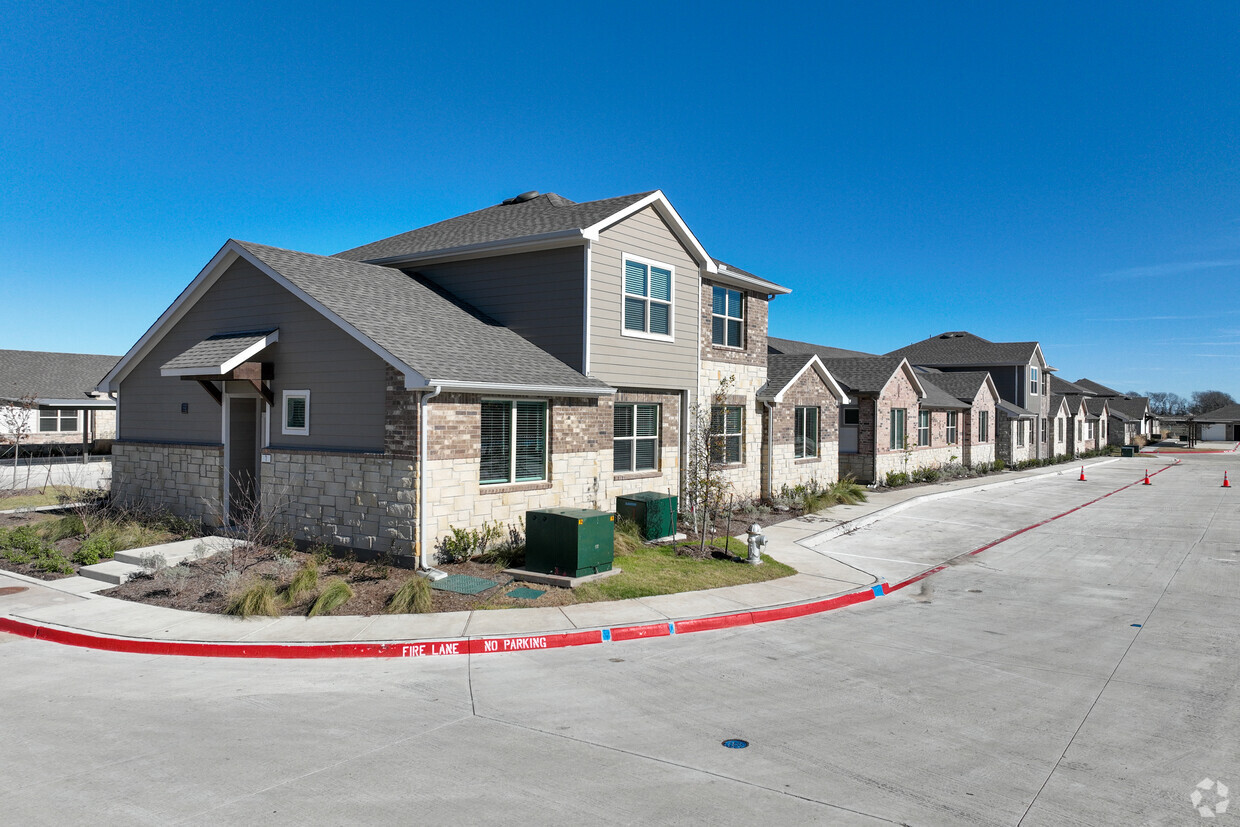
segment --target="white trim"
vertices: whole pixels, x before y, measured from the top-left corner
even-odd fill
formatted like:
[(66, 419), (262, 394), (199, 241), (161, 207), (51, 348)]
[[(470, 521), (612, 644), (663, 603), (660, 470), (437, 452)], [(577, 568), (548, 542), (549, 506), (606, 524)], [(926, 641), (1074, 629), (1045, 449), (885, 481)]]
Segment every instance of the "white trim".
[[(675, 342), (675, 334), (676, 266), (638, 255), (622, 252), (620, 266), (620, 331), (622, 336), (665, 342)], [(625, 325), (625, 302), (629, 295), (626, 290), (626, 264), (629, 260), (647, 267), (647, 295), (643, 297), (647, 304), (647, 309), (644, 319), (649, 328), (649, 307), (651, 302), (666, 303), (660, 299), (655, 299), (649, 296), (650, 268), (664, 269), (670, 271), (669, 288), (669, 298), (666, 302), (668, 309), (668, 334), (629, 330)]]
[[(310, 436), (309, 424), (310, 416), (310, 390), (306, 389), (298, 390), (291, 389), (282, 391), (281, 406), (281, 435)], [(288, 402), (290, 398), (305, 398), (305, 426), (301, 428), (292, 428), (287, 425)]]
[(792, 378), (773, 396), (769, 397), (773, 402), (778, 403), (782, 402), (785, 392), (790, 388), (802, 377), (807, 370), (813, 367), (815, 371), (837, 399), (838, 403), (841, 407), (852, 403), (843, 388), (815, 353)]
[[(746, 348), (748, 315), (745, 311), (748, 297), (747, 291), (730, 286), (709, 284), (712, 293), (711, 334), (711, 346), (715, 348), (743, 352)], [(726, 344), (727, 334), (727, 323), (730, 320), (740, 321), (740, 344), (734, 346)], [(713, 293), (715, 289), (721, 289), (725, 291), (725, 313), (721, 315), (714, 312), (713, 307)], [(728, 296), (729, 292), (736, 292), (740, 298), (740, 317), (732, 317), (728, 312)], [(713, 320), (717, 317), (725, 320), (724, 343), (715, 342), (713, 336)]]
[(792, 293), (791, 289), (758, 277), (742, 274), (729, 268), (725, 265), (720, 265), (710, 277), (711, 280), (732, 286), (757, 292), (778, 295), (786, 295)]
[(589, 376), (591, 359), (591, 323), (592, 301), (592, 242), (587, 240), (584, 245), (584, 269), (583, 334), (583, 359), (582, 374)]
[(661, 190), (657, 190), (591, 226), (585, 228), (580, 232), (587, 240), (597, 240), (603, 230), (639, 212), (649, 206), (654, 206), (664, 220), (669, 223), (679, 239), (697, 258), (700, 266), (710, 273), (718, 271), (715, 263), (673, 207)]
[[(626, 402), (616, 402), (613, 407), (613, 470), (616, 443), (621, 440), (632, 443), (631, 456), (633, 467), (626, 471), (612, 471), (619, 474), (636, 473), (644, 471), (662, 471), (662, 404), (647, 402)], [(655, 407), (656, 415), (655, 420), (656, 432), (652, 437), (648, 435), (642, 436), (637, 435), (637, 422), (636, 409), (639, 406)], [(621, 407), (631, 407), (633, 411), (633, 435), (626, 437), (619, 437), (615, 435), (614, 420), (615, 412)], [(637, 468), (636, 442), (640, 439), (648, 440), (652, 438), (655, 440), (654, 463), (653, 468)]]
[[(505, 403), (509, 405), (510, 414), (509, 435), (508, 480), (493, 482), (483, 482), (481, 478), (481, 455), (479, 459), (479, 472), (478, 483), (480, 492), (496, 486), (517, 485), (550, 481), (551, 456), (550, 426), (552, 415), (550, 399), (518, 397), (507, 398), (497, 397), (479, 399), (481, 417), (481, 405), (487, 403)], [(515, 405), (519, 402), (534, 402), (542, 404), (544, 413), (543, 456), (543, 475), (537, 479), (518, 480), (516, 474), (517, 419)], [(481, 438), (479, 444), (481, 450)]]
[(464, 381), (454, 381), (430, 379), (427, 386), (415, 388), (412, 390), (428, 390), (435, 386), (446, 390), (458, 392), (501, 393), (534, 396), (559, 396), (596, 397), (612, 395), (617, 392), (615, 388), (584, 388), (573, 386), (557, 386), (523, 385), (511, 383), (484, 383)]
[(228, 373), (279, 340), (279, 332), (278, 327), (262, 339), (246, 348), (219, 365), (204, 365), (187, 368), (171, 369), (161, 368), (161, 375), (167, 377), (224, 374)]

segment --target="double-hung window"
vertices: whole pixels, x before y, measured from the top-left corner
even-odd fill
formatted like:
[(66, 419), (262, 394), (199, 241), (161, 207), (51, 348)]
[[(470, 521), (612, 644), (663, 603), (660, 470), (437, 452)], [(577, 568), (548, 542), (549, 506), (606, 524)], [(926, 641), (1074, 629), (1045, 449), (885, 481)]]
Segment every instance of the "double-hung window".
[(1056, 421), (1057, 421), (1057, 441), (1064, 441), (1064, 425), (1065, 421), (1063, 417), (1058, 417)]
[(905, 449), (906, 431), (906, 409), (892, 409), (890, 412), (890, 450)]
[(951, 411), (946, 413), (946, 444), (953, 445), (957, 444), (958, 426), (958, 419), (959, 413), (955, 411)]
[(989, 436), (988, 432), (989, 428), (989, 411), (984, 410), (979, 412), (979, 442), (984, 443), (988, 441)]
[(1016, 445), (1021, 448), (1025, 443), (1025, 430), (1027, 423), (1020, 419), (1016, 424)]
[(1030, 383), (1030, 396), (1039, 396), (1039, 372), (1037, 367), (1030, 367), (1029, 371)]
[(283, 412), (281, 428), (281, 433), (287, 435), (309, 435), (309, 404), (310, 394), (309, 390), (287, 390), (282, 393), (283, 403), (282, 408)]
[(1094, 438), (1094, 426), (1092, 422), (1085, 422), (1085, 439), (1090, 440)]
[(658, 452), (659, 406), (655, 404), (617, 404), (614, 409), (614, 453), (613, 468), (615, 472), (624, 472), (654, 470), (658, 469)]
[(1047, 424), (1045, 419), (1039, 419), (1040, 427), (1040, 442), (1047, 442)]
[(712, 300), (712, 344), (736, 348), (742, 348), (743, 303), (743, 294), (739, 291), (717, 286), (714, 286)]
[(486, 400), (481, 403), (481, 446), (480, 483), (485, 484), (537, 481), (546, 479), (546, 427), (547, 407), (544, 401), (496, 401)]
[(39, 432), (73, 432), (78, 430), (78, 411), (74, 409), (65, 409), (45, 408), (39, 410)]
[(796, 407), (795, 412), (794, 437), (794, 458), (810, 458), (818, 456), (818, 431), (819, 411), (818, 407)]
[(920, 446), (929, 446), (931, 437), (930, 427), (931, 415), (929, 411), (919, 411), (918, 416), (917, 443)]
[(624, 297), (623, 324), (625, 332), (642, 333), (660, 336), (671, 336), (671, 312), (673, 267), (625, 256), (624, 261)]
[(743, 408), (739, 406), (711, 406), (711, 430), (710, 459), (712, 463), (727, 464), (737, 464), (742, 463)]

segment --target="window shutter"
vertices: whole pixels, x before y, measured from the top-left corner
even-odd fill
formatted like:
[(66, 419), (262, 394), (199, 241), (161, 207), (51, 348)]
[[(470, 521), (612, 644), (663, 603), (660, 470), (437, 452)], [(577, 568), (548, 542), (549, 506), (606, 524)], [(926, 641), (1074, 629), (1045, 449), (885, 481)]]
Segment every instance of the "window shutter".
[(545, 418), (545, 406), (539, 402), (516, 402), (516, 453), (515, 460), (516, 480), (539, 480), (545, 477), (545, 443), (546, 439)]
[(666, 335), (670, 335), (670, 322), (669, 315), (670, 305), (657, 303), (652, 301), (649, 306), (650, 322), (649, 332)]
[(727, 314), (727, 291), (722, 287), (714, 286), (712, 296), (712, 313), (722, 316)]
[(650, 269), (650, 297), (659, 301), (670, 302), (671, 296), (671, 271), (667, 269), (652, 266)]
[(625, 292), (632, 295), (645, 297), (647, 295), (646, 284), (646, 278), (647, 270), (646, 266), (635, 262), (625, 261)]
[(482, 483), (509, 482), (509, 441), (511, 425), (509, 404), (504, 402), (482, 402), (481, 407), (481, 460), (480, 479)]
[(646, 302), (636, 299), (625, 297), (624, 320), (625, 329), (630, 330), (645, 331), (645, 314)]

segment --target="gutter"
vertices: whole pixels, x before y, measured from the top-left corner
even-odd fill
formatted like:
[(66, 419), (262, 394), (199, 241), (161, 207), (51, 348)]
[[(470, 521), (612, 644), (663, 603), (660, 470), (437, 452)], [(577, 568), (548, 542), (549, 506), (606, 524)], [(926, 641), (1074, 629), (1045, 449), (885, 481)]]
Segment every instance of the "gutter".
[(417, 545), (419, 553), (419, 570), (424, 576), (433, 581), (445, 578), (447, 574), (432, 567), (426, 535), (427, 518), (426, 481), (427, 457), (427, 402), (442, 393), (442, 386), (435, 386), (433, 390), (422, 394), (419, 401), (419, 431), (418, 454), (419, 471), (418, 476), (418, 512)]

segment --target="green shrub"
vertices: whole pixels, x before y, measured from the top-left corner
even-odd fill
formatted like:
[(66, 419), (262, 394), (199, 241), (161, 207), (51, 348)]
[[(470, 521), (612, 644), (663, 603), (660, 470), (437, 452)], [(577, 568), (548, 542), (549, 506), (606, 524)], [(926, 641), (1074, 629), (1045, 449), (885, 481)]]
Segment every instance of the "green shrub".
[(464, 529), (450, 526), (450, 534), (441, 540), (439, 549), (441, 557), (449, 562), (458, 563), (467, 561), (473, 557), (486, 551), (501, 535), (501, 523), (484, 522), (479, 529)]
[(34, 555), (30, 552), (20, 548), (9, 548), (1, 552), (5, 559), (15, 564), (26, 564), (33, 560)]
[(992, 470), (998, 472), (1005, 470), (1007, 464), (1001, 459), (996, 459), (992, 464)]
[(231, 598), (225, 610), (225, 614), (246, 618), (259, 615), (264, 616), (279, 616), (279, 611), (274, 586), (268, 582), (258, 582)]
[(925, 467), (914, 470), (911, 475), (911, 480), (920, 483), (930, 483), (937, 482), (940, 477), (940, 473), (938, 469), (931, 467)]
[(43, 539), (39, 537), (34, 526), (26, 525), (6, 531), (0, 528), (0, 547), (10, 549), (23, 551), (32, 554), (37, 553), (45, 544)]
[(389, 600), (386, 609), (387, 613), (405, 614), (429, 612), (433, 610), (430, 585), (426, 578), (419, 576), (414, 576), (404, 583)]
[(39, 532), (49, 542), (54, 543), (61, 540), (86, 534), (85, 528), (80, 518), (76, 515), (69, 515), (60, 518), (47, 521), (39, 525)]
[(74, 569), (72, 563), (63, 553), (51, 546), (43, 546), (32, 561), (34, 566), (43, 572), (65, 574), (74, 574)]
[(850, 505), (866, 501), (867, 496), (865, 487), (859, 484), (852, 477), (845, 477), (829, 485), (829, 491), (837, 504)]
[(311, 558), (293, 576), (289, 584), (284, 590), (284, 599), (289, 603), (295, 603), (304, 595), (310, 593), (317, 587), (319, 574), (315, 559)]
[(98, 564), (100, 560), (98, 553), (84, 545), (73, 554), (72, 560), (79, 565), (84, 566), (89, 566)]
[(354, 593), (348, 583), (341, 579), (335, 579), (328, 582), (314, 602), (307, 613), (307, 617), (314, 617), (321, 614), (329, 614), (352, 598)]
[(105, 536), (100, 536), (96, 535), (87, 539), (82, 545), (81, 550), (86, 550), (100, 559), (109, 559), (113, 558), (116, 550), (112, 543), (111, 539)]
[(893, 472), (887, 472), (885, 479), (885, 485), (888, 487), (899, 487), (908, 484), (910, 480), (909, 474), (905, 472)]

